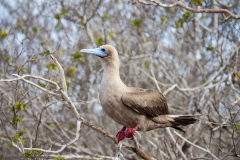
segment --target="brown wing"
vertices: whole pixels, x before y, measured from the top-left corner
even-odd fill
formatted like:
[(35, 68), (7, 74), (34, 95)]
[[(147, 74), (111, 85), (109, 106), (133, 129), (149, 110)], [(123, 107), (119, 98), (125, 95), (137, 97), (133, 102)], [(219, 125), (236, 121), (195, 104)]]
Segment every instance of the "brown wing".
[(151, 118), (161, 115), (169, 114), (168, 113), (168, 109), (167, 102), (163, 95), (159, 92), (153, 90), (145, 89), (132, 88), (130, 92), (125, 93), (122, 95), (122, 99), (123, 103), (135, 111), (141, 114), (143, 114)]

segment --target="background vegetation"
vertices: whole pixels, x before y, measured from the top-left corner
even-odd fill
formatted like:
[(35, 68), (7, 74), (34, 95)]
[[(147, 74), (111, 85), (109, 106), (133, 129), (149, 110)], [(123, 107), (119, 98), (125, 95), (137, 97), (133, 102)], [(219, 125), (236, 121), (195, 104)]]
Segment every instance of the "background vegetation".
[[(240, 7), (240, 2), (236, 0), (184, 0), (178, 3), (196, 9), (213, 9), (219, 13), (207, 13), (203, 10), (198, 13), (184, 9), (184, 6), (162, 7), (162, 4), (169, 4), (177, 1), (150, 1), (98, 0), (94, 1), (74, 0), (18, 0), (14, 1), (0, 0), (0, 125), (0, 159), (111, 159), (115, 157), (116, 147), (114, 136), (121, 127), (107, 116), (102, 110), (98, 98), (98, 89), (103, 68), (103, 62), (100, 58), (83, 55), (78, 51), (84, 48), (93, 48), (106, 43), (113, 45), (118, 50), (121, 62), (121, 79), (129, 86), (157, 89), (157, 84), (167, 98), (171, 114), (187, 114), (198, 115), (199, 122), (185, 128), (185, 135), (171, 129), (159, 129), (145, 133), (136, 134), (142, 154), (153, 159), (237, 159), (240, 155), (240, 107), (237, 100), (240, 94), (239, 90), (240, 42), (240, 25), (239, 21)], [(131, 139), (126, 139), (121, 150), (122, 157), (126, 159), (139, 159), (138, 147)], [(65, 73), (67, 91), (59, 67), (49, 55), (55, 56)], [(224, 11), (228, 11), (236, 16), (229, 15)]]

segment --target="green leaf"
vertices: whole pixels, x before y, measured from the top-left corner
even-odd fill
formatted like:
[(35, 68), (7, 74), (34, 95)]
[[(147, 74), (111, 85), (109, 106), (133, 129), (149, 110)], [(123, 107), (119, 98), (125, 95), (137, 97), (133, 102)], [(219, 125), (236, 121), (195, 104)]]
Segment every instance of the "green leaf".
[(12, 142), (15, 142), (13, 141), (18, 140), (22, 142), (22, 140), (23, 139), (19, 138), (25, 134), (26, 134), (28, 133), (24, 130), (21, 130), (15, 134), (11, 139)]
[(240, 125), (238, 124), (236, 124), (235, 127), (235, 129), (239, 131), (240, 129)]
[(72, 122), (69, 122), (68, 129), (68, 130), (72, 130), (75, 126), (76, 125)]
[(54, 160), (67, 160), (59, 155), (55, 157)]
[(104, 13), (103, 18), (105, 19), (103, 20), (108, 20), (109, 18), (109, 14), (108, 13)]
[(96, 42), (97, 46), (101, 46), (103, 44), (103, 40), (102, 37), (100, 37), (96, 39)]
[(77, 60), (81, 58), (82, 58), (82, 54), (80, 52), (76, 52), (70, 56), (74, 57), (72, 58), (76, 60)]
[(130, 20), (131, 24), (137, 28), (139, 29), (141, 26), (142, 21), (139, 19), (133, 19), (135, 20)]
[(7, 37), (8, 36), (8, 32), (6, 30), (2, 30), (0, 36), (0, 38), (1, 40)]
[(18, 117), (18, 115), (15, 116), (11, 118), (11, 122), (15, 125), (18, 123), (22, 123), (22, 118)]
[(67, 9), (62, 9), (61, 12), (62, 15), (66, 15), (70, 13), (69, 12)]
[(108, 35), (111, 39), (114, 39), (115, 38), (115, 34), (113, 32), (109, 32)]
[(27, 68), (23, 67), (19, 69), (18, 72), (23, 73), (26, 69)]
[(5, 61), (9, 61), (10, 59), (10, 57), (9, 56), (5, 56), (4, 59)]
[(206, 15), (202, 14), (201, 19), (206, 19), (208, 17)]
[(166, 22), (167, 22), (167, 18), (165, 17), (161, 17), (161, 24), (160, 22), (161, 25)]
[(148, 62), (144, 62), (144, 67), (148, 69), (150, 68), (150, 64)]
[(18, 133), (18, 134), (20, 137), (25, 134), (26, 134), (28, 133), (24, 130), (20, 130)]
[(16, 26), (21, 26), (22, 22), (22, 20), (18, 18), (16, 24), (18, 25)]
[(41, 41), (40, 44), (42, 46), (44, 46), (46, 43), (47, 42)]
[(182, 14), (182, 18), (184, 22), (187, 21), (188, 17), (189, 19), (191, 15), (191, 12), (189, 11), (185, 11), (183, 15)]
[(73, 78), (77, 70), (74, 66), (71, 66), (66, 72), (66, 76), (72, 78)]
[(15, 111), (15, 107), (14, 106), (10, 106), (9, 108), (9, 112), (14, 112)]
[(51, 51), (47, 50), (45, 51), (40, 55), (45, 56), (50, 54), (50, 52)]
[(25, 157), (25, 158), (29, 158), (34, 157), (40, 154), (41, 152), (40, 151), (28, 150), (23, 153)]
[(44, 88), (46, 87), (46, 84), (42, 83), (39, 79), (38, 81), (38, 85)]
[(27, 107), (26, 102), (16, 102), (16, 104), (15, 105), (17, 110), (25, 110)]
[(55, 124), (53, 123), (48, 123), (48, 126), (51, 127), (55, 127)]
[(183, 28), (183, 23), (187, 21), (191, 16), (191, 12), (189, 11), (188, 11), (184, 12), (184, 14), (182, 16), (182, 18), (179, 18), (176, 24), (176, 27), (179, 28)]
[(203, 0), (191, 0), (192, 3), (197, 6), (198, 5), (202, 6), (202, 4)]
[(35, 26), (33, 26), (32, 29), (34, 33), (37, 33), (38, 31), (37, 27)]
[(57, 70), (58, 69), (56, 65), (57, 64), (55, 64), (52, 62), (48, 62), (47, 61), (46, 66), (49, 70)]
[(179, 19), (176, 25), (177, 28), (183, 28), (183, 23), (181, 19)]
[(58, 22), (61, 18), (59, 14), (54, 14), (54, 18), (58, 20)]
[(66, 84), (67, 85), (67, 89), (69, 89), (71, 86), (71, 82), (67, 81)]
[(210, 45), (210, 47), (209, 45), (206, 49), (207, 51), (211, 51), (215, 49), (215, 48)]

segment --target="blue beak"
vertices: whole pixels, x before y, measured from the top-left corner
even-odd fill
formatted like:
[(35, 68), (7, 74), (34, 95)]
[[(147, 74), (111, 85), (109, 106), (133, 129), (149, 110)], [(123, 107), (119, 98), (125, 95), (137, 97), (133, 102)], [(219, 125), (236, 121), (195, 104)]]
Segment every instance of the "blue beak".
[(103, 58), (104, 57), (108, 56), (107, 55), (106, 51), (102, 51), (102, 49), (100, 48), (97, 48), (93, 49), (84, 49), (80, 50), (81, 53), (90, 54), (98, 56)]

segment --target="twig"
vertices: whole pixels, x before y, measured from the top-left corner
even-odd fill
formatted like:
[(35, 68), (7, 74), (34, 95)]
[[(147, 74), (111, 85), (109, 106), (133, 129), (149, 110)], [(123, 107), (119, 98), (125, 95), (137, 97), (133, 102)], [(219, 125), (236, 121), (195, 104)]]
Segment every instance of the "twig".
[(61, 81), (63, 89), (66, 93), (67, 90), (67, 87), (65, 77), (64, 70), (63, 69), (55, 57), (52, 56), (54, 55), (50, 55), (50, 56), (53, 60), (54, 62), (57, 66), (60, 72)]
[[(59, 98), (60, 94), (55, 93), (40, 86), (28, 80), (24, 79), (24, 77), (27, 77), (25, 76), (20, 76), (16, 74), (14, 74), (12, 75), (18, 78), (14, 79), (10, 80), (12, 81), (6, 81), (4, 82), (8, 82), (22, 80), (40, 89), (48, 93), (49, 94), (56, 96), (58, 96)], [(40, 77), (28, 75), (27, 76), (32, 77), (37, 79)], [(54, 83), (53, 80), (51, 83), (55, 84)], [(41, 78), (42, 80), (45, 78)], [(4, 81), (3, 79), (2, 81)], [(49, 80), (48, 81), (49, 83)]]
[(240, 98), (239, 98), (231, 104), (233, 106), (239, 103), (240, 103)]
[(222, 13), (228, 15), (227, 17), (224, 17), (225, 19), (226, 20), (230, 18), (239, 19), (240, 19), (240, 15), (234, 14), (229, 11), (230, 10), (224, 9), (216, 9), (200, 8), (193, 8), (183, 4), (181, 1), (177, 1), (169, 4), (165, 4), (160, 2), (156, 0), (150, 0), (150, 2), (142, 1), (143, 0), (138, 0), (138, 2), (146, 5), (155, 5), (160, 6), (165, 8), (169, 8), (177, 6), (179, 6), (185, 9), (195, 13)]
[(213, 158), (218, 159), (220, 159), (216, 157), (209, 149), (205, 149), (191, 142), (185, 138), (180, 135), (180, 134), (175, 131), (174, 132), (175, 134), (182, 139), (195, 147), (210, 154)]
[(183, 152), (181, 148), (178, 144), (174, 137), (173, 136), (169, 128), (170, 127), (166, 128), (166, 130), (170, 138), (175, 145), (176, 143), (176, 146), (179, 152), (183, 158), (183, 159), (187, 160), (187, 158), (185, 154)]
[(125, 159), (121, 154), (122, 141), (120, 141), (117, 146), (116, 151), (115, 157), (114, 160), (118, 160), (118, 158), (119, 156), (121, 160), (125, 160)]
[(81, 123), (82, 123), (81, 121), (77, 121), (77, 125), (76, 134), (75, 138), (69, 142), (63, 145), (62, 146), (60, 149), (55, 151), (42, 149), (38, 148), (24, 148), (24, 150), (32, 150), (44, 152), (49, 153), (59, 153), (65, 149), (65, 148), (78, 140), (80, 136)]

